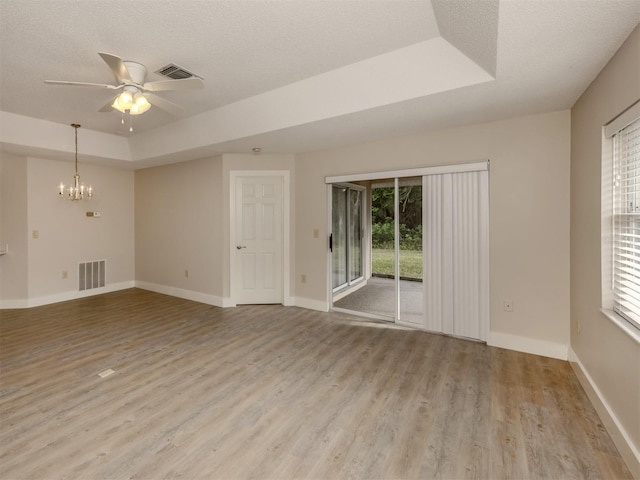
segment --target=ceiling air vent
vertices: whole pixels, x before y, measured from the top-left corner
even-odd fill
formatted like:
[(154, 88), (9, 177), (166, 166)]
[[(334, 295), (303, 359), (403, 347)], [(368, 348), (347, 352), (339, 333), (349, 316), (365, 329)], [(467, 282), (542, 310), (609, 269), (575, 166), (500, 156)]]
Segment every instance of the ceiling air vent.
[(155, 73), (159, 74), (172, 79), (184, 79), (194, 77), (202, 78), (174, 64), (170, 64), (165, 66), (154, 72)]

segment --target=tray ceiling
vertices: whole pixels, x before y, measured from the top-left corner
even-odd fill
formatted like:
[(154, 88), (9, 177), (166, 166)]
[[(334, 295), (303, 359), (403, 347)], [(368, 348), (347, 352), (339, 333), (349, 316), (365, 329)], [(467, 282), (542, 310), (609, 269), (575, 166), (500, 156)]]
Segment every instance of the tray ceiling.
[[(85, 153), (93, 158), (139, 167), (226, 152), (249, 152), (253, 146), (262, 146), (263, 152), (292, 153), (332, 147), (388, 135), (570, 108), (640, 20), (640, 3), (636, 0), (555, 0), (431, 0), (334, 1), (330, 0), (262, 1), (148, 0), (144, 1), (74, 2), (63, 0), (0, 0), (0, 104), (1, 116), (0, 139), (4, 151), (53, 156), (70, 151), (70, 139), (68, 124), (78, 122), (91, 131)], [(164, 97), (184, 107), (186, 113), (178, 118), (155, 108), (134, 119), (134, 133), (122, 126), (120, 112), (97, 112), (112, 97), (110, 90), (44, 85), (44, 79), (115, 83), (114, 77), (96, 53), (106, 52), (147, 65), (150, 81), (163, 78), (152, 72), (172, 62), (205, 78), (205, 90), (161, 93)]]

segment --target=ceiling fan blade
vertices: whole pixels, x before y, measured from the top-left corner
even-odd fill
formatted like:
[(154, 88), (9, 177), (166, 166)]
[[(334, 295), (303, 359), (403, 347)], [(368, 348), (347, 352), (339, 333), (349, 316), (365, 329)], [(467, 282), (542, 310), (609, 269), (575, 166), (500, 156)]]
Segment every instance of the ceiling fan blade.
[(108, 89), (118, 89), (123, 87), (125, 85), (113, 85), (92, 83), (82, 82), (64, 81), (46, 80), (44, 82), (47, 84), (58, 85), (79, 86), (98, 87)]
[(125, 84), (131, 84), (133, 83), (129, 73), (125, 65), (120, 57), (106, 53), (98, 53), (101, 57), (110, 68), (118, 81)]
[(179, 116), (184, 112), (183, 108), (163, 98), (153, 94), (149, 93), (145, 95), (151, 104), (173, 115)]
[(102, 112), (111, 112), (116, 110), (112, 107), (112, 106), (114, 102), (114, 99), (112, 99), (100, 109), (97, 111)]
[(197, 77), (190, 77), (192, 78), (157, 81), (146, 83), (141, 87), (143, 90), (152, 92), (163, 91), (191, 90), (204, 88), (204, 83), (202, 79)]

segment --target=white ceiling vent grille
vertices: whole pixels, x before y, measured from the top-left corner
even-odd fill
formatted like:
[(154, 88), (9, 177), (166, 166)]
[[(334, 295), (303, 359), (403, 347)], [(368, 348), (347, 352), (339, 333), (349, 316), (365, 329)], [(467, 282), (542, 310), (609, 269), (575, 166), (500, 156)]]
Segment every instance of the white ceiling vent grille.
[(78, 277), (79, 281), (79, 289), (80, 291), (102, 287), (104, 287), (106, 282), (106, 260), (101, 260), (99, 261), (95, 261), (79, 263)]
[(173, 79), (184, 79), (194, 77), (202, 78), (174, 64), (170, 64), (154, 72), (160, 75)]

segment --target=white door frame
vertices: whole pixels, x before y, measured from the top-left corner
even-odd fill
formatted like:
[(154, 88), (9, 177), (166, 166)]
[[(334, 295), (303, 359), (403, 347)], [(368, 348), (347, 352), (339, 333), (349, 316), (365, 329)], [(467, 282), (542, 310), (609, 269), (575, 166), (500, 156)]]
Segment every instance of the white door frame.
[(277, 176), (281, 177), (283, 181), (283, 241), (282, 264), (282, 276), (283, 282), (282, 289), (283, 295), (282, 300), (282, 304), (286, 306), (293, 305), (293, 300), (290, 294), (290, 257), (291, 253), (290, 244), (290, 172), (287, 170), (250, 170), (248, 171), (230, 171), (229, 192), (230, 192), (229, 229), (229, 258), (230, 302), (229, 306), (236, 306), (236, 264), (235, 260), (236, 246), (236, 180), (240, 177), (254, 177)]

